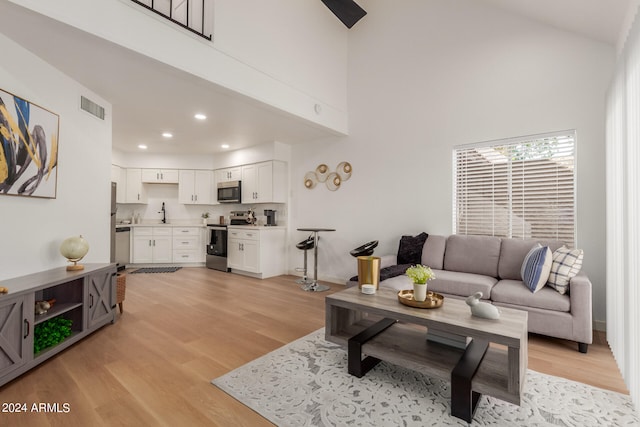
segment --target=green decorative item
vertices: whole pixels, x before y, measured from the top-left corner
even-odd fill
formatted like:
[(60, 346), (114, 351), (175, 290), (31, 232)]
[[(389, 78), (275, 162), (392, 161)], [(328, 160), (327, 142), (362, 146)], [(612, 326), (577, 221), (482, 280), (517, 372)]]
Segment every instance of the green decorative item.
[(47, 348), (57, 345), (71, 335), (72, 331), (71, 329), (72, 321), (61, 317), (57, 317), (36, 325), (34, 329), (34, 353), (38, 353)]

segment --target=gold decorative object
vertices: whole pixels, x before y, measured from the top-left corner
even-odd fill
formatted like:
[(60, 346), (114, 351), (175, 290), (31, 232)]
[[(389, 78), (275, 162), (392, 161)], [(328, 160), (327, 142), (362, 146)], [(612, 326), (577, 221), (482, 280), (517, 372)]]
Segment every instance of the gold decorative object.
[(325, 182), (329, 173), (329, 169), (327, 165), (325, 164), (320, 164), (316, 169), (315, 173), (316, 173), (317, 180), (320, 182)]
[(431, 291), (427, 291), (427, 296), (426, 300), (422, 302), (416, 301), (413, 297), (413, 290), (402, 290), (398, 292), (398, 301), (404, 305), (416, 308), (424, 308), (429, 309), (441, 307), (443, 303), (444, 298), (445, 297), (437, 293)]
[(380, 257), (368, 256), (357, 256), (358, 276), (358, 284), (360, 289), (362, 289), (362, 285), (366, 284), (370, 284), (374, 286), (377, 291), (379, 287), (380, 265), (381, 259)]
[(315, 172), (307, 172), (304, 177), (304, 184), (307, 189), (313, 189), (316, 185), (317, 181), (317, 177)]
[(347, 181), (351, 176), (352, 171), (352, 167), (350, 163), (348, 162), (340, 162), (336, 168), (336, 172), (340, 177), (342, 181)]
[(318, 182), (324, 182), (330, 191), (335, 191), (340, 188), (343, 181), (347, 181), (351, 176), (352, 172), (352, 165), (348, 162), (340, 162), (337, 167), (335, 172), (330, 172), (328, 166), (325, 164), (318, 165), (315, 171), (310, 171), (306, 173), (303, 180), (304, 186), (308, 189), (313, 189)]
[(331, 191), (335, 191), (339, 188), (341, 184), (341, 180), (339, 175), (335, 172), (331, 172), (328, 176), (326, 181), (326, 185), (329, 190)]

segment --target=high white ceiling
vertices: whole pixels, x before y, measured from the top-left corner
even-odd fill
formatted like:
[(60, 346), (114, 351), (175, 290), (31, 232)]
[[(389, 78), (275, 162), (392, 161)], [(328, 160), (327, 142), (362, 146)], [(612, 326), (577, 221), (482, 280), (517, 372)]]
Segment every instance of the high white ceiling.
[[(329, 132), (168, 66), (4, 1), (0, 1), (0, 31), (113, 104), (113, 148), (126, 152), (138, 151), (137, 144), (146, 144), (152, 153), (213, 153), (222, 151), (221, 144), (228, 143), (231, 150), (272, 141), (288, 143), (301, 143), (329, 136)], [(631, 3), (637, 4), (638, 0), (476, 0), (515, 14), (521, 15), (551, 26), (614, 45), (617, 41)], [(192, 115), (203, 111), (209, 118), (203, 122), (195, 122)], [(175, 135), (170, 141), (160, 137), (163, 131), (170, 131)]]
[(489, 4), (513, 13), (527, 17), (560, 29), (569, 31), (616, 46), (626, 17), (632, 3), (637, 4), (637, 0), (480, 0)]

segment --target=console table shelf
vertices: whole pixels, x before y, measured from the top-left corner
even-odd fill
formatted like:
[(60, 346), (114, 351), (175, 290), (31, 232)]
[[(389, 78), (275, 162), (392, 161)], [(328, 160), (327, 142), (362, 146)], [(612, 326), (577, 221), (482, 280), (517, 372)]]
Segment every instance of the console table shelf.
[(35, 315), (34, 325), (37, 325), (45, 321), (61, 315), (74, 309), (83, 306), (83, 303), (79, 302), (80, 303), (65, 303), (59, 304), (57, 303), (50, 309), (45, 313), (40, 315)]
[[(85, 264), (84, 269), (79, 271), (68, 271), (63, 267), (2, 281), (2, 286), (8, 288), (9, 292), (0, 296), (0, 387), (109, 323), (115, 322), (116, 290), (116, 264), (104, 264)], [(34, 354), (34, 332), (35, 326), (59, 316), (71, 321), (71, 335), (59, 343)], [(48, 301), (55, 299), (53, 306), (46, 313), (35, 315), (35, 302), (44, 300)]]

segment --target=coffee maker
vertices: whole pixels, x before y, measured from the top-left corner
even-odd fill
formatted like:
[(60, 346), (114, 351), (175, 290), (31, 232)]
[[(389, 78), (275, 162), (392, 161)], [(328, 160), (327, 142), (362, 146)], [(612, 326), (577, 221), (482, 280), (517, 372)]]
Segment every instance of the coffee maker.
[(265, 211), (264, 209), (264, 214), (266, 217), (266, 226), (276, 226), (276, 221), (275, 216), (276, 210), (267, 209)]

